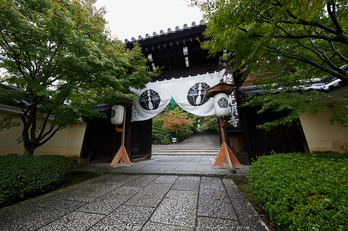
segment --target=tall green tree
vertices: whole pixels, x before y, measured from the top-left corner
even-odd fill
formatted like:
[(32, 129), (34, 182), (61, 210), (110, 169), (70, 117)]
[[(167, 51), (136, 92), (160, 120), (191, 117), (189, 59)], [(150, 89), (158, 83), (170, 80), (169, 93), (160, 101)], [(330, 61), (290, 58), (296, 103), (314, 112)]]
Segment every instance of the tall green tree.
[[(199, 0), (191, 0), (193, 4), (199, 5), (204, 13), (207, 24), (206, 34), (210, 39), (203, 43), (203, 47), (210, 50), (213, 55), (226, 49), (224, 58), (230, 60), (235, 70), (242, 71), (253, 84), (262, 86), (263, 90), (270, 92), (281, 89), (281, 95), (267, 94), (260, 97), (254, 97), (247, 105), (262, 105), (260, 112), (270, 109), (278, 111), (285, 110), (290, 112), (287, 117), (268, 124), (262, 128), (270, 128), (276, 125), (291, 123), (303, 113), (315, 113), (328, 108), (326, 104), (320, 103), (329, 95), (318, 92), (308, 92), (304, 94), (296, 93), (311, 85), (314, 78), (320, 78), (325, 81), (330, 81), (336, 78), (341, 80), (343, 84), (348, 83), (348, 70), (341, 67), (347, 67), (348, 61), (348, 4), (347, 0)], [(347, 126), (347, 109), (348, 103), (347, 99), (341, 98), (334, 106), (332, 121), (339, 122), (342, 126)]]
[[(124, 44), (120, 41), (111, 37), (110, 33), (105, 28), (104, 9), (97, 10), (94, 6), (95, 0), (0, 0), (0, 68), (6, 71), (1, 81), (7, 85), (15, 87), (19, 90), (0, 88), (0, 101), (18, 108), (23, 127), (21, 138), (25, 148), (25, 155), (33, 155), (36, 148), (42, 145), (54, 136), (58, 130), (65, 128), (68, 123), (73, 124), (78, 123), (81, 117), (96, 117), (102, 115), (94, 110), (94, 106), (99, 103), (114, 104), (124, 100), (132, 100), (137, 96), (129, 90), (130, 87), (143, 88), (150, 78), (151, 73), (146, 68), (147, 60), (142, 55), (138, 46), (131, 50), (127, 50)], [(6, 118), (1, 124), (9, 125), (10, 118)]]

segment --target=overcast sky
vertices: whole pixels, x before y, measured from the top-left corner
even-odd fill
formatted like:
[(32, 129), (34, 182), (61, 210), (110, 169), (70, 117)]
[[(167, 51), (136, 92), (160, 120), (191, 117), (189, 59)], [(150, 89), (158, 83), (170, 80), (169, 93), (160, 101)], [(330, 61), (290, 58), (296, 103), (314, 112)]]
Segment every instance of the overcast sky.
[(143, 38), (147, 33), (152, 36), (153, 32), (159, 33), (161, 29), (166, 33), (168, 28), (174, 30), (177, 25), (182, 29), (184, 24), (191, 26), (192, 21), (198, 24), (202, 18), (202, 14), (197, 7), (188, 7), (189, 0), (97, 0), (96, 7), (99, 8), (105, 5), (107, 13), (104, 18), (109, 22), (108, 25), (113, 35), (117, 36), (120, 40), (124, 41), (126, 39), (131, 40), (132, 37), (138, 38), (140, 34)]

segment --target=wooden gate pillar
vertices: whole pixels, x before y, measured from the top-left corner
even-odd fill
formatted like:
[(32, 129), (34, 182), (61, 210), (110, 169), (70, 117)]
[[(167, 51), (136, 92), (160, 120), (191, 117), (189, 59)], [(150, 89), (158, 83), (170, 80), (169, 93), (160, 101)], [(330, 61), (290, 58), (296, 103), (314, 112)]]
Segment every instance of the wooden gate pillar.
[(115, 127), (116, 132), (122, 132), (121, 145), (117, 153), (110, 164), (108, 169), (111, 169), (116, 168), (122, 166), (128, 166), (128, 167), (132, 166), (132, 165), (128, 156), (125, 146), (124, 147), (125, 141), (125, 136), (126, 118), (126, 110), (127, 112), (126, 108), (124, 111), (122, 129), (116, 128)]
[[(231, 150), (227, 145), (225, 135), (224, 128), (226, 125), (226, 121), (225, 121), (220, 118), (219, 118), (222, 141), (221, 147), (215, 162), (213, 166), (213, 168), (226, 168), (232, 171), (232, 169), (237, 168), (243, 168), (243, 167), (235, 156)], [(226, 164), (223, 163), (225, 162)]]

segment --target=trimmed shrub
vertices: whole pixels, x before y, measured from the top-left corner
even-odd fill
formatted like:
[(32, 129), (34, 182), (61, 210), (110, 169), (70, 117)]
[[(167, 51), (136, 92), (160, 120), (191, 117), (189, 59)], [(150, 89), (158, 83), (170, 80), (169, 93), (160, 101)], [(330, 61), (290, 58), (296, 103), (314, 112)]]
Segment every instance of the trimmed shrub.
[(313, 154), (294, 153), (290, 154), (275, 154), (268, 156), (260, 156), (257, 161), (253, 163), (248, 174), (248, 181), (252, 188), (257, 200), (265, 211), (270, 216), (272, 226), (280, 230), (348, 230), (348, 155), (336, 153), (334, 154)]
[(0, 156), (0, 206), (6, 205), (24, 198), (31, 197), (50, 191), (68, 179), (75, 166), (74, 162), (68, 158), (61, 156)]
[(161, 142), (161, 144), (171, 144), (172, 143), (170, 139), (163, 139)]

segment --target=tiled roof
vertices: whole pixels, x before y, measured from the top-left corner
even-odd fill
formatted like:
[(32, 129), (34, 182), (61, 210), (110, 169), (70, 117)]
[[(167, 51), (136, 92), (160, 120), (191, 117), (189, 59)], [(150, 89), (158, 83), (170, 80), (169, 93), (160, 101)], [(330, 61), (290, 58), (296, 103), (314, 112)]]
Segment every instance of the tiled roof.
[(170, 28), (167, 29), (167, 32), (163, 31), (165, 30), (160, 30), (160, 32), (159, 33), (155, 32), (152, 33), (152, 37), (151, 35), (147, 33), (144, 38), (142, 35), (140, 35), (138, 36), (138, 40), (134, 37), (131, 38), (131, 40), (125, 39), (125, 43), (131, 43), (145, 40), (150, 39), (157, 37), (163, 36), (180, 31), (188, 30), (189, 29), (203, 25), (204, 25), (202, 20), (198, 23), (200, 24), (196, 24), (196, 22), (192, 22), (190, 27), (186, 24), (183, 25), (183, 29), (178, 26), (176, 26), (173, 30)]
[[(339, 88), (345, 86), (345, 85), (341, 79), (335, 78), (328, 82), (323, 81), (323, 79), (319, 78), (314, 78), (316, 79), (312, 79), (313, 83), (311, 86), (305, 87), (299, 90), (294, 90), (297, 91), (301, 91), (299, 92), (306, 91), (312, 91), (312, 90), (324, 92), (329, 92)], [(245, 87), (240, 87), (240, 91), (241, 89), (243, 93), (253, 96), (256, 95), (261, 95), (266, 93), (267, 92), (263, 91), (261, 87), (251, 86), (243, 86)], [(347, 70), (348, 73), (348, 65), (345, 65), (340, 68)], [(280, 87), (279, 89), (271, 93), (278, 93), (282, 90)]]
[[(333, 90), (337, 89), (343, 86), (342, 81), (341, 79), (335, 79), (332, 81), (327, 83), (320, 81), (315, 81), (312, 85), (308, 87), (304, 87), (303, 89), (299, 90), (294, 90), (297, 91), (311, 91), (313, 90), (325, 92), (329, 92)], [(240, 87), (240, 90), (244, 91), (242, 92), (244, 93), (252, 96), (265, 94), (266, 92), (262, 90), (262, 88), (261, 87), (251, 86), (246, 86), (244, 87)], [(271, 92), (274, 93), (278, 93), (283, 89), (279, 88), (278, 90)]]

